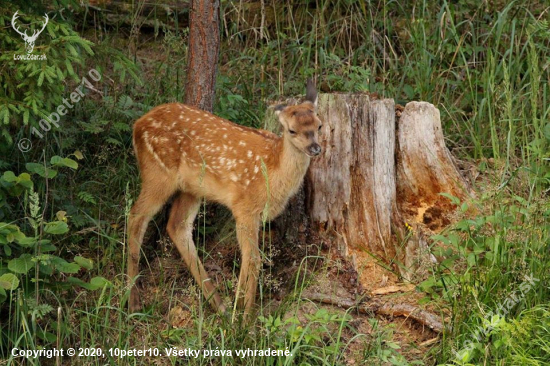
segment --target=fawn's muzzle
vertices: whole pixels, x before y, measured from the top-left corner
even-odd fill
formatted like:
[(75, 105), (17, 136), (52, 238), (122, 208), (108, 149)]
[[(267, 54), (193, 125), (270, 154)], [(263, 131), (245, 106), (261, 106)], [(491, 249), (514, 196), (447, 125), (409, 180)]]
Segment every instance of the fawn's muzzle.
[(320, 154), (322, 151), (322, 149), (320, 145), (316, 143), (312, 144), (307, 148), (307, 150), (312, 156), (316, 156)]

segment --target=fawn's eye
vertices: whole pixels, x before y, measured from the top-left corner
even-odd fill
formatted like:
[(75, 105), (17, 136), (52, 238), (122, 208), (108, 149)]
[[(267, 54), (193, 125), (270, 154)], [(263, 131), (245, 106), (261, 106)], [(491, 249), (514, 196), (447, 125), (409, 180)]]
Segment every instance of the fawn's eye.
[(322, 127), (322, 125), (320, 125), (318, 129), (318, 131), (320, 131)]
[(296, 131), (292, 130), (289, 129), (289, 133), (292, 135), (296, 135)]

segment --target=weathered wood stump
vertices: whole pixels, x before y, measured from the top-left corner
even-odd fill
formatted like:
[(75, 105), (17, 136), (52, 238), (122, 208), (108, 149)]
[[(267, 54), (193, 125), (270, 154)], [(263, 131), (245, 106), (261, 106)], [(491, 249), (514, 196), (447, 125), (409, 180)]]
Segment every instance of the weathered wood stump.
[[(324, 123), (321, 134), (323, 153), (312, 162), (305, 181), (305, 204), (290, 205), (286, 217), (305, 216), (312, 231), (329, 240), (343, 256), (351, 260), (358, 272), (361, 285), (370, 290), (389, 280), (397, 280), (396, 273), (409, 280), (422, 263), (433, 258), (427, 249), (428, 236), (450, 223), (445, 216), (455, 209), (450, 201), (439, 194), (445, 192), (464, 199), (468, 193), (467, 184), (454, 165), (449, 152), (445, 146), (438, 110), (431, 104), (423, 102), (409, 102), (396, 122), (395, 102), (391, 99), (374, 99), (365, 94), (320, 94), (318, 102), (318, 115)], [(404, 224), (414, 225), (415, 230), (411, 234)], [(271, 118), (265, 127), (271, 128), (274, 122)]]
[[(450, 201), (439, 193), (445, 192), (462, 199), (467, 196), (467, 184), (454, 165), (450, 153), (445, 145), (440, 119), (439, 110), (429, 103), (423, 102), (411, 102), (406, 105), (399, 121), (397, 137), (398, 141), (397, 162), (397, 179), (398, 201), (401, 210), (414, 214), (418, 214), (423, 217), (424, 213), (417, 210), (426, 210), (437, 206), (441, 208), (451, 209)], [(427, 225), (431, 222), (423, 222)]]
[(414, 229), (412, 234), (404, 245), (403, 266), (401, 273), (406, 279), (412, 279), (415, 273), (421, 277), (418, 270), (423, 268), (426, 261), (435, 261), (435, 257), (429, 253), (428, 246), (429, 236), (451, 223), (447, 216), (454, 211), (455, 207), (449, 199), (440, 194), (447, 193), (462, 199), (470, 195), (468, 185), (455, 166), (450, 153), (445, 145), (439, 110), (430, 103), (422, 102), (409, 102), (402, 112), (397, 128), (397, 203), (400, 217), (405, 218)]
[(306, 182), (307, 202), (307, 209), (313, 228), (332, 236), (343, 254), (349, 257), (360, 251), (366, 250), (382, 258), (393, 258), (396, 253), (391, 241), (391, 207), (396, 197), (394, 152), (395, 148), (395, 114), (394, 103), (391, 99), (371, 100), (368, 95), (334, 94), (324, 94), (319, 97), (318, 116), (325, 122), (322, 129), (323, 151), (321, 157), (312, 161)]

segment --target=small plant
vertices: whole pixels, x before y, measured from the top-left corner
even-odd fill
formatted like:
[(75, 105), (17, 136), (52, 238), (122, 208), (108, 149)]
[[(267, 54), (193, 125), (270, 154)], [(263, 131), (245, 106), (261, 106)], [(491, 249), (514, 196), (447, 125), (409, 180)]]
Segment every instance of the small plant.
[(414, 361), (410, 363), (399, 353), (401, 346), (397, 343), (393, 341), (393, 325), (385, 327), (381, 326), (379, 321), (373, 317), (368, 320), (372, 330), (370, 340), (366, 342), (366, 346), (363, 352), (363, 364), (368, 365), (385, 365), (387, 364), (395, 366), (423, 365), (423, 362), (418, 361)]
[[(45, 219), (44, 204), (35, 189), (30, 174), (35, 174), (45, 179), (54, 179), (60, 169), (68, 168), (75, 170), (79, 166), (73, 159), (54, 156), (48, 165), (28, 162), (27, 171), (17, 175), (10, 171), (4, 172), (0, 179), (0, 196), (3, 202), (0, 212), (13, 214), (8, 203), (9, 199), (23, 196), (24, 208), (27, 215), (21, 219), (13, 221), (21, 224), (0, 222), (0, 308), (4, 309), (11, 321), (2, 323), (2, 336), (0, 340), (0, 354), (16, 345), (23, 346), (32, 344), (31, 340), (37, 337), (43, 341), (50, 342), (56, 339), (55, 334), (36, 324), (52, 312), (53, 308), (47, 297), (40, 294), (48, 290), (56, 292), (77, 285), (92, 290), (103, 288), (109, 282), (101, 277), (95, 277), (89, 282), (70, 276), (84, 270), (91, 270), (94, 266), (93, 261), (78, 255), (71, 261), (64, 259), (55, 243), (56, 239), (69, 231), (69, 218), (64, 211), (58, 211), (52, 221)], [(23, 338), (17, 336), (23, 323), (31, 324), (33, 328), (23, 327), (29, 333)]]
[(314, 314), (306, 315), (307, 323), (304, 324), (295, 316), (283, 319), (279, 316), (270, 315), (266, 317), (260, 316), (259, 318), (262, 329), (265, 329), (266, 336), (275, 349), (288, 349), (292, 352), (293, 363), (299, 364), (306, 361), (311, 362), (315, 359), (335, 359), (341, 355), (341, 335), (342, 329), (346, 328), (352, 317), (347, 314), (339, 314), (329, 313), (326, 309), (322, 308), (317, 310)]

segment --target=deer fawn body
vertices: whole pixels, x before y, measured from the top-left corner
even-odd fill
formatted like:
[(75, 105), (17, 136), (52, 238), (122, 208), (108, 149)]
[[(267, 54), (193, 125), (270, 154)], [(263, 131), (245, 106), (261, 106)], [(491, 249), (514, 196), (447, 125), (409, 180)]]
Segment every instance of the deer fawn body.
[(167, 226), (167, 231), (193, 276), (200, 286), (205, 297), (216, 310), (224, 313), (225, 307), (199, 257), (192, 236), (193, 223), (198, 211), (201, 198), (221, 203), (231, 210), (236, 221), (237, 235), (242, 258), (237, 290), (238, 305), (245, 308), (245, 318), (254, 304), (261, 260), (258, 242), (258, 231), (262, 219), (272, 220), (283, 210), (290, 197), (298, 191), (312, 157), (322, 152), (317, 140), (321, 122), (315, 114), (316, 94), (314, 83), (308, 81), (306, 99), (304, 103), (294, 106), (277, 106), (276, 111), (284, 130), (282, 138), (267, 131), (247, 128), (195, 108), (177, 103), (163, 105), (155, 108), (136, 121), (133, 130), (133, 142), (141, 174), (142, 188), (138, 199), (131, 210), (129, 220), (129, 242), (128, 273), (131, 289), (129, 304), (131, 310), (139, 309), (139, 295), (133, 283), (138, 273), (140, 249), (148, 223), (151, 219), (171, 197), (175, 195)]

